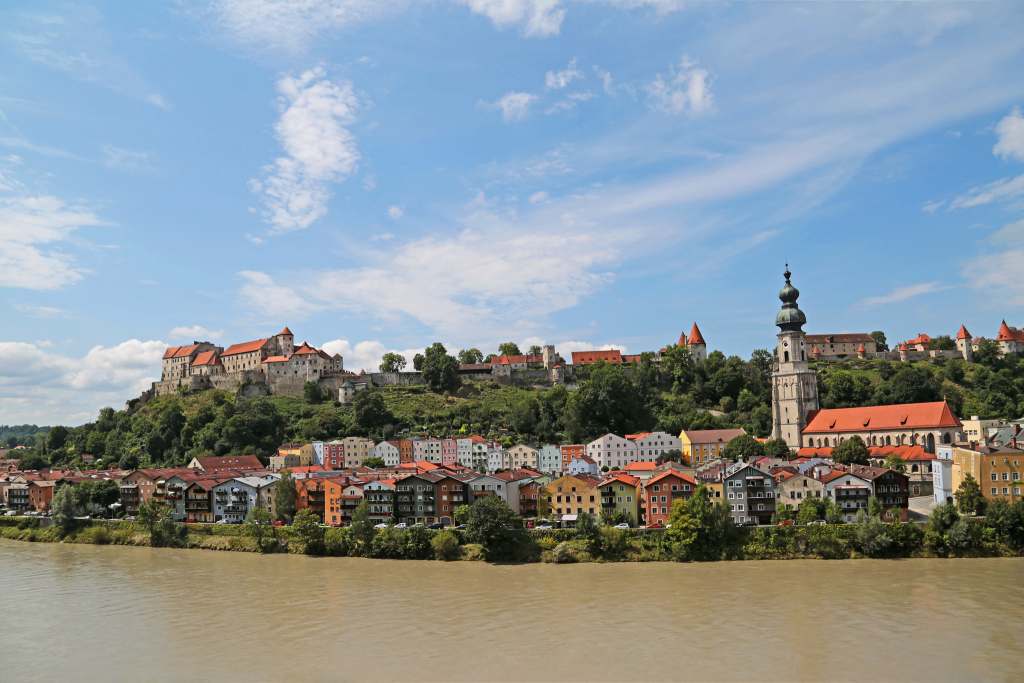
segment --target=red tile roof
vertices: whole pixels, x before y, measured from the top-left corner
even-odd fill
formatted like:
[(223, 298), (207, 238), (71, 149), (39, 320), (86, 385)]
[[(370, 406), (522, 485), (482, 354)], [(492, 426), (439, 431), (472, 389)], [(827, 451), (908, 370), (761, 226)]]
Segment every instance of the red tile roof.
[(316, 354), (319, 352), (314, 348), (309, 345), (305, 340), (299, 347), (295, 349), (293, 355), (305, 355)]
[(294, 336), (290, 329), (286, 326), (278, 333), (277, 337), (278, 336)]
[(694, 322), (688, 339), (687, 340), (688, 345), (706, 345), (705, 341), (696, 322)]
[(643, 433), (630, 434), (626, 434), (624, 438), (628, 440), (634, 441), (639, 440), (649, 435), (651, 432), (641, 432)]
[(961, 324), (961, 325), (955, 339), (960, 340), (970, 339), (972, 338), (965, 325)]
[(635, 487), (641, 480), (637, 477), (626, 474), (618, 473), (613, 473), (606, 478), (598, 485), (603, 486), (614, 482), (618, 482)]
[(573, 365), (583, 365), (601, 362), (605, 362), (613, 364), (622, 364), (622, 355), (620, 350), (614, 349), (612, 350), (601, 350), (572, 352), (572, 361)]
[(540, 355), (501, 355), (491, 357), (490, 365), (534, 364), (538, 364), (543, 362), (543, 357)]
[(734, 429), (696, 430), (686, 430), (685, 432), (691, 444), (720, 443), (726, 443), (739, 436), (746, 434), (745, 430), (739, 428)]
[(931, 343), (931, 338), (928, 334), (921, 332), (917, 337), (905, 341), (904, 344), (911, 346), (918, 345), (923, 345), (927, 347)]
[(869, 343), (874, 342), (874, 338), (870, 334), (864, 333), (839, 333), (837, 334), (809, 334), (805, 335), (805, 340), (808, 344), (815, 345), (819, 345), (841, 343)]
[(669, 477), (676, 477), (694, 486), (698, 485), (696, 481), (691, 475), (675, 470), (670, 469), (654, 476), (645, 483), (645, 488), (651, 485)]
[(810, 421), (803, 431), (804, 434), (820, 434), (850, 432), (944, 428), (960, 428), (961, 422), (953, 415), (946, 401), (935, 402), (873, 406), (857, 408), (823, 409), (812, 414)]
[(269, 356), (262, 362), (269, 364), (274, 363), (278, 363), (287, 362), (290, 358), (287, 356)]
[(196, 344), (182, 346), (170, 347), (165, 351), (163, 358), (167, 359), (175, 357), (185, 357), (190, 356), (199, 346)]
[(636, 461), (626, 465), (624, 469), (626, 471), (636, 471), (640, 472), (645, 471), (654, 471), (657, 467), (657, 463), (654, 461)]
[(256, 455), (246, 455), (242, 456), (226, 456), (220, 457), (214, 456), (197, 458), (197, 459), (202, 470), (207, 472), (230, 469), (235, 470), (254, 470), (263, 469), (263, 465)]
[(1004, 319), (999, 328), (997, 338), (998, 341), (1013, 341), (1024, 342), (1024, 329), (1015, 328), (1008, 325)]
[(220, 356), (224, 357), (257, 351), (263, 347), (268, 341), (267, 339), (258, 339), (233, 345), (227, 348)]
[(210, 350), (199, 353), (193, 361), (193, 366), (214, 366), (220, 364), (219, 358), (215, 350)]

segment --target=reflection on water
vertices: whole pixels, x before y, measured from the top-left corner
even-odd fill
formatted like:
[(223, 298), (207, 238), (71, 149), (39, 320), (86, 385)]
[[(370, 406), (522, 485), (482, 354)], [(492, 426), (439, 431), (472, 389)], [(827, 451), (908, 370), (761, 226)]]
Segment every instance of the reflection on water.
[(0, 680), (347, 680), (662, 681), (925, 680), (929, 681), (1024, 680), (1024, 606), (1019, 599), (1024, 560), (799, 561), (722, 563), (698, 565), (646, 564), (489, 566), (484, 564), (328, 559), (155, 549), (31, 544), (0, 540), (0, 587), (5, 611)]

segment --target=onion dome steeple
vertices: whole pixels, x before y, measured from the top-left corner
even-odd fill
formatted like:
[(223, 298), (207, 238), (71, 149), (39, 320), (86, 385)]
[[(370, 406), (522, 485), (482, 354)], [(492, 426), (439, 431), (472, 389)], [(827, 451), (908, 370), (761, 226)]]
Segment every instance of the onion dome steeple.
[(783, 331), (802, 331), (802, 327), (806, 322), (806, 315), (798, 308), (797, 303), (800, 293), (798, 289), (793, 286), (790, 279), (792, 275), (787, 264), (784, 274), (785, 284), (778, 295), (783, 305), (776, 318), (776, 325)]

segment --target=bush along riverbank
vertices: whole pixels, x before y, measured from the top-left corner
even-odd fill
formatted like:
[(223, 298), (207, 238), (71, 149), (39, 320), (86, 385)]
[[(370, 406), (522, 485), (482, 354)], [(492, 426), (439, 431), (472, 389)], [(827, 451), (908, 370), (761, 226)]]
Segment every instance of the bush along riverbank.
[(853, 524), (820, 524), (748, 528), (732, 526), (727, 508), (711, 502), (703, 491), (688, 500), (674, 502), (669, 527), (663, 530), (619, 529), (599, 524), (594, 518), (582, 514), (576, 529), (530, 530), (518, 527), (519, 520), (503, 502), (493, 496), (479, 500), (466, 511), (464, 529), (376, 528), (361, 505), (348, 528), (325, 528), (311, 511), (302, 509), (286, 527), (273, 526), (267, 512), (254, 512), (243, 525), (181, 524), (172, 520), (168, 509), (154, 505), (134, 522), (58, 519), (45, 528), (38, 517), (0, 518), (0, 537), (22, 541), (177, 547), (232, 551), (389, 559), (479, 560), (504, 563), (552, 562), (557, 563), (637, 561), (710, 561), (727, 560), (949, 557), (1011, 557), (1024, 555), (1024, 502), (990, 504), (985, 517), (962, 517), (951, 503), (938, 507), (926, 524), (888, 522), (866, 515)]

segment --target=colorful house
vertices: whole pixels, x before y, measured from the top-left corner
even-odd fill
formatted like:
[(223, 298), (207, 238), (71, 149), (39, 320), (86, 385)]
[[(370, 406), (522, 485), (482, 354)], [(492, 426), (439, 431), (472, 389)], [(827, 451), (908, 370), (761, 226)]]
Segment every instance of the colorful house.
[(621, 473), (617, 473), (602, 481), (598, 486), (601, 504), (601, 515), (606, 519), (625, 518), (631, 526), (637, 526), (641, 518), (640, 509), (641, 494), (640, 489), (641, 480), (637, 477)]
[(732, 439), (747, 434), (743, 429), (717, 429), (713, 430), (683, 430), (679, 436), (683, 462), (692, 466), (696, 467), (720, 457), (724, 454), (725, 447)]
[(686, 499), (692, 496), (698, 485), (694, 477), (672, 469), (668, 469), (646, 481), (643, 486), (643, 504), (644, 520), (647, 526), (663, 526), (667, 524), (670, 516), (673, 501), (677, 499)]

